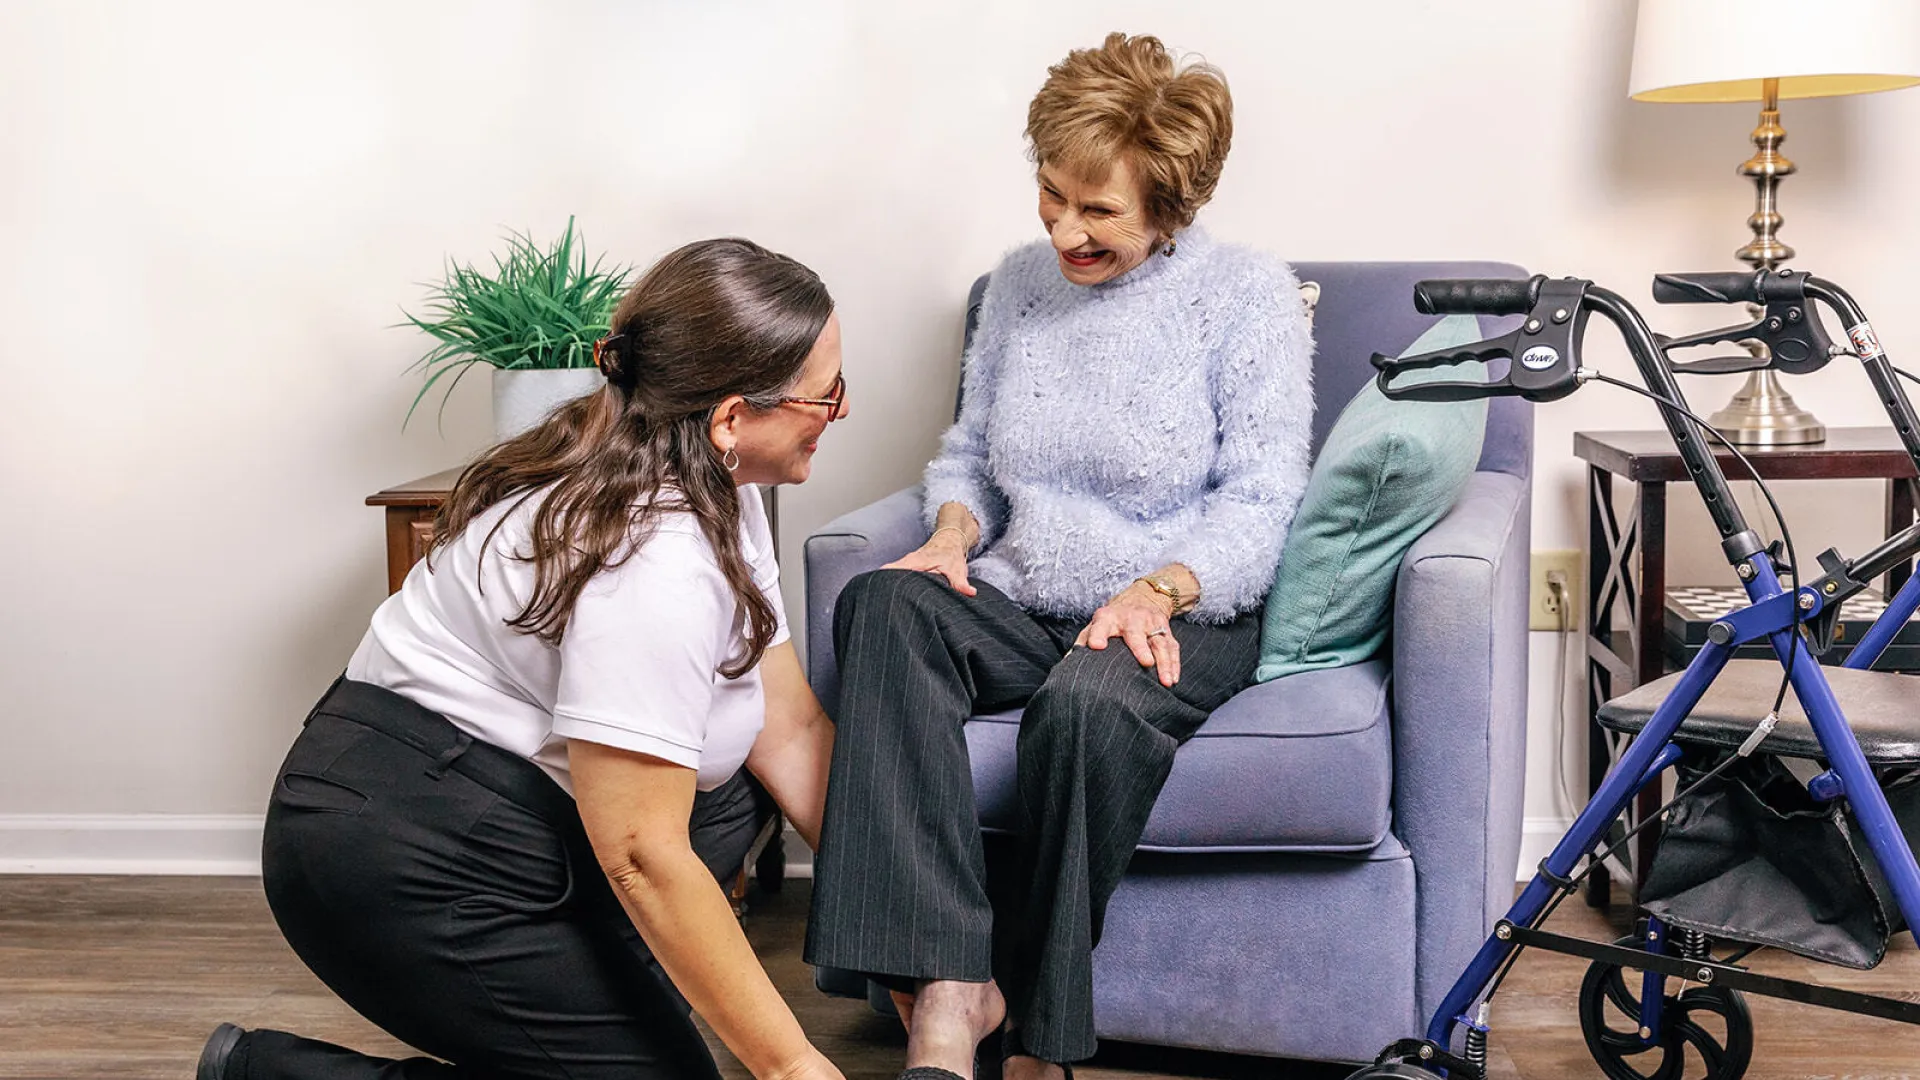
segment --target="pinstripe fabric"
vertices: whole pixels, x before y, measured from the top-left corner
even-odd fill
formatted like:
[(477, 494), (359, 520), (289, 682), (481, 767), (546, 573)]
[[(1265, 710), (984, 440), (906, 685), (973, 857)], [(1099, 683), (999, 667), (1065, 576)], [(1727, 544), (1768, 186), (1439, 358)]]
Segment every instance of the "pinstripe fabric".
[[(810, 963), (865, 972), (895, 984), (923, 979), (1000, 980), (1027, 1050), (1052, 1061), (1078, 1061), (1094, 1053), (1090, 958), (1108, 901), (1124, 872), (1178, 748), (1251, 675), (1258, 649), (1258, 613), (1216, 627), (1175, 620), (1183, 667), (1181, 683), (1167, 689), (1117, 641), (1104, 651), (1070, 648), (1082, 622), (1031, 615), (982, 581), (974, 598), (963, 597), (931, 574), (878, 570), (851, 580), (837, 601), (834, 638), (842, 674), (838, 728), (805, 955)], [(1017, 750), (1023, 825), (1013, 882), (995, 884), (1002, 917), (994, 919), (962, 725), (974, 713), (1010, 708), (1026, 702)]]

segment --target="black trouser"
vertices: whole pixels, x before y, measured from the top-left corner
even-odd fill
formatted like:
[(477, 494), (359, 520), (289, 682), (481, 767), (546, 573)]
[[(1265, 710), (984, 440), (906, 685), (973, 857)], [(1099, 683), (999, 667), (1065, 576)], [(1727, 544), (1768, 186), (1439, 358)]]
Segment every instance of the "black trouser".
[[(229, 1064), (230, 1078), (718, 1077), (716, 1066), (681, 1000), (640, 939), (593, 856), (572, 799), (536, 766), (513, 754), (467, 737), (442, 717), (386, 689), (342, 679), (315, 708), (276, 780), (265, 827), (263, 874), (268, 903), (294, 952), (343, 1000), (394, 1037), (453, 1064), (422, 1058), (392, 1061), (276, 1031), (254, 1030), (242, 1040)], [(695, 842), (709, 865), (736, 873), (754, 836), (752, 795), (740, 777), (695, 802)]]
[[(1025, 1050), (1050, 1061), (1071, 1062), (1094, 1053), (1091, 959), (1107, 904), (1130, 859), (1179, 746), (1249, 678), (1257, 656), (1259, 616), (1246, 614), (1225, 627), (1175, 620), (1172, 630), (1181, 647), (1182, 679), (1169, 689), (1116, 638), (1103, 652), (1071, 646), (1085, 621), (1035, 617), (983, 582), (969, 599), (929, 573), (880, 570), (854, 579), (838, 597), (834, 636), (842, 675), (835, 747), (807, 941), (808, 962), (874, 974), (886, 981), (999, 978)], [(1012, 890), (989, 889), (962, 726), (969, 716), (1022, 704), (1017, 775), (1023, 821)]]

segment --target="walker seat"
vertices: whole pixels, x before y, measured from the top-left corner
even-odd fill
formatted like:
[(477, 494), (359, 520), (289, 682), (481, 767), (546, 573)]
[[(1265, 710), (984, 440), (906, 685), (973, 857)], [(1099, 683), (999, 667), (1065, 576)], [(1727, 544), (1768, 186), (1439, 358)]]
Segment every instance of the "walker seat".
[[(1920, 764), (1920, 678), (1892, 672), (1825, 666), (1821, 667), (1869, 763), (1878, 767)], [(1737, 750), (1771, 708), (1783, 674), (1778, 660), (1736, 659), (1729, 662), (1673, 737), (1677, 743), (1729, 750)], [(1599, 723), (1613, 731), (1637, 735), (1682, 677), (1676, 673), (1646, 684), (1605, 704), (1598, 712)], [(1825, 758), (1812, 727), (1796, 697), (1789, 694), (1776, 727), (1758, 749), (1761, 754), (1817, 760)]]

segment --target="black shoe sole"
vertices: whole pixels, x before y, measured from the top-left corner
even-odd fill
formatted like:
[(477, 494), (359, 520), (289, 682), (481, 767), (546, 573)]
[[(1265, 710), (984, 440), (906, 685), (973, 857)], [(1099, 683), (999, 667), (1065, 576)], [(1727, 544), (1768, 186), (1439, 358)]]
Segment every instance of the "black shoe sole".
[(200, 1056), (196, 1070), (196, 1080), (226, 1080), (225, 1073), (226, 1066), (245, 1030), (230, 1023), (222, 1023), (216, 1027), (209, 1037)]

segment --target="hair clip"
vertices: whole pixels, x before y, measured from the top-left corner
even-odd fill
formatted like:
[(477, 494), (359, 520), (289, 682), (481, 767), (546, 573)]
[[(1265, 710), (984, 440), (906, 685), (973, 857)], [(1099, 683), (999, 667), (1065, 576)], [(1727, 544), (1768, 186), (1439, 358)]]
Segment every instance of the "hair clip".
[(613, 376), (609, 369), (605, 351), (606, 347), (621, 335), (609, 334), (595, 341), (593, 347), (593, 359), (595, 365), (603, 375), (611, 380)]

